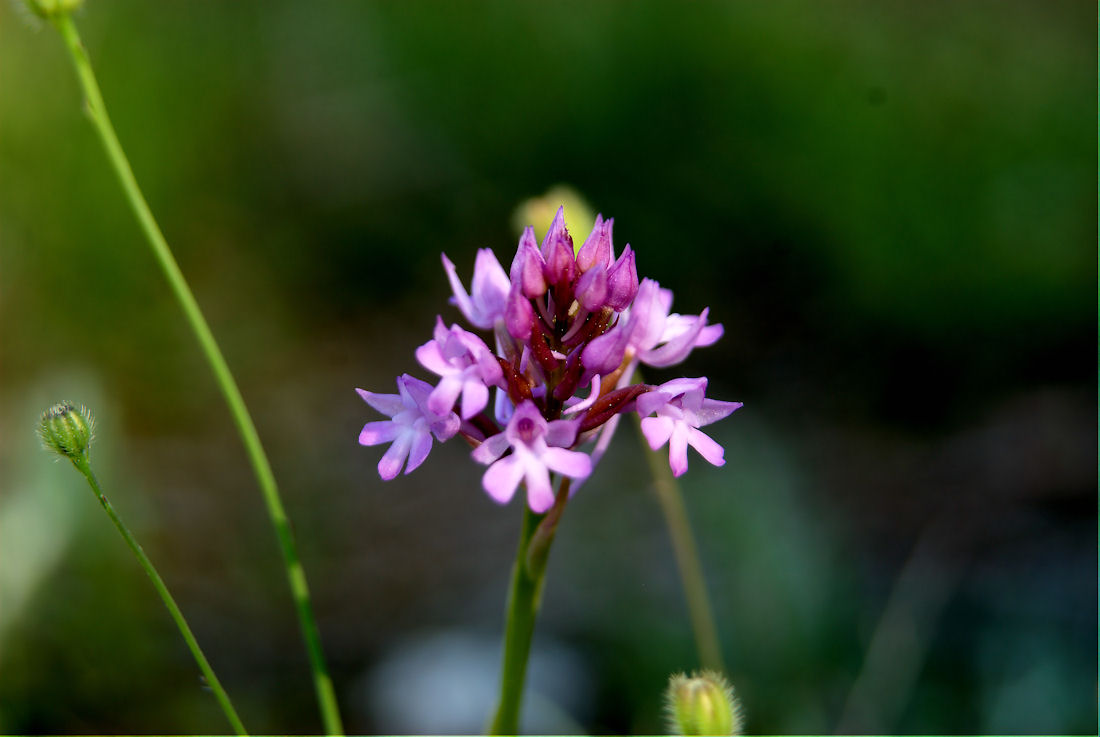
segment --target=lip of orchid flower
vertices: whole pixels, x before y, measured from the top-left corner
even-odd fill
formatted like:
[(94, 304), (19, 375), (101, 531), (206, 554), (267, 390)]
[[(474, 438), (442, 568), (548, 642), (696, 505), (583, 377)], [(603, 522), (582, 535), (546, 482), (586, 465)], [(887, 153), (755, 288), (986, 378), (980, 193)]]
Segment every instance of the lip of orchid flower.
[(501, 386), (503, 375), (498, 360), (479, 337), (455, 325), (445, 328), (442, 318), (438, 317), (432, 340), (416, 349), (416, 357), (425, 368), (441, 376), (441, 381), (432, 391), (428, 399), (428, 409), (438, 414), (444, 414), (453, 408), (460, 395), (462, 399), (461, 410), (461, 419), (469, 419), (487, 406), (489, 399), (488, 386)]
[(468, 294), (457, 274), (455, 266), (445, 254), (441, 254), (442, 262), (454, 295), (451, 300), (471, 324), (483, 329), (492, 329), (497, 321), (503, 318), (506, 302), (510, 288), (510, 280), (491, 249), (478, 249), (471, 284), (471, 292)]
[[(549, 476), (550, 471), (575, 479), (586, 478), (591, 472), (591, 459), (584, 453), (568, 449), (576, 441), (578, 422), (571, 420), (546, 421), (533, 402), (527, 400), (516, 407), (503, 433), (490, 437), (473, 451), (472, 456), (477, 462), (490, 466), (483, 475), (482, 486), (487, 493), (496, 503), (505, 504), (513, 497), (520, 482), (525, 481), (527, 488), (527, 503), (533, 513), (540, 514), (546, 512), (554, 504), (554, 495)], [(511, 454), (504, 455), (511, 448)]]
[(432, 446), (432, 435), (442, 442), (457, 434), (460, 426), (459, 418), (451, 411), (442, 416), (432, 412), (427, 405), (432, 386), (407, 374), (402, 374), (396, 382), (400, 394), (381, 394), (360, 389), (356, 390), (368, 405), (392, 419), (365, 423), (359, 437), (359, 443), (365, 446), (392, 443), (379, 462), (378, 471), (382, 480), (391, 480), (396, 477), (404, 464), (406, 474), (416, 469), (425, 460)]
[(669, 381), (638, 397), (634, 408), (642, 416), (641, 429), (651, 449), (656, 450), (668, 442), (670, 467), (675, 477), (683, 475), (688, 469), (687, 446), (692, 446), (708, 462), (716, 466), (724, 465), (724, 448), (698, 428), (722, 419), (743, 406), (741, 402), (730, 402), (708, 399), (704, 395), (707, 384), (707, 378), (685, 379)]

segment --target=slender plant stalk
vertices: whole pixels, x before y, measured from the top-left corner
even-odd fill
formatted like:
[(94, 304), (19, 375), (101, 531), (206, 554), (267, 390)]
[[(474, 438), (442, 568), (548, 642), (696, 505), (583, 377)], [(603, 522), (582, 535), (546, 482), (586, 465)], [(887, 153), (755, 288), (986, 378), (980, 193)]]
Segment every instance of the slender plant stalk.
[(155, 567), (132, 534), (119, 517), (106, 497), (85, 456), (71, 457), (73, 464), (86, 479), (101, 505), (124, 539), (149, 577), (180, 632), (213, 693), (237, 735), (244, 735), (248, 734), (229, 698), (196, 640), (182, 613)]
[(499, 704), (488, 733), (494, 735), (515, 735), (519, 733), (519, 721), (527, 668), (536, 617), (540, 606), (548, 552), (564, 505), (568, 498), (570, 478), (563, 478), (553, 507), (545, 514), (534, 514), (525, 503), (520, 539), (513, 567), (507, 609), (503, 652)]
[(93, 70), (74, 23), (66, 12), (51, 19), (64, 40), (85, 97), (86, 112), (99, 136), (128, 201), (155, 256), (196, 337), (221, 389), (245, 446), (279, 542), (308, 654), (325, 730), (329, 734), (343, 734), (333, 686), (327, 671), (304, 571), (300, 562), (291, 528), (278, 492), (272, 469), (238, 387), (207, 323), (141, 191), (108, 116)]
[[(652, 474), (657, 498), (667, 524), (690, 618), (700, 662), (704, 668), (721, 672), (725, 671), (718, 635), (693, 533), (686, 511), (679, 485), (672, 473), (665, 455), (648, 447), (640, 430), (640, 416), (634, 415), (639, 429), (638, 434)], [(640, 384), (641, 378), (636, 373), (635, 382)]]

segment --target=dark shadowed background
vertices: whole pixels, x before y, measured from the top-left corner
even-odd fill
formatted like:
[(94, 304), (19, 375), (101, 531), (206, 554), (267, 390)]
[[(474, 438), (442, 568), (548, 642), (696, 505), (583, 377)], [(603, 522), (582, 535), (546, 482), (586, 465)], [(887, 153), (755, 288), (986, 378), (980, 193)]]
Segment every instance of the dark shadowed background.
[[(297, 532), (346, 725), (351, 732), (478, 732), (489, 710), (520, 505), (498, 508), (479, 489), (480, 471), (459, 442), (439, 447), (416, 474), (383, 484), (374, 470), (380, 451), (355, 444), (361, 424), (377, 417), (352, 390), (389, 391), (401, 371), (431, 379), (412, 357), (439, 314), (456, 321), (438, 254), (445, 250), (467, 279), (479, 246), (511, 259), (518, 203), (566, 182), (615, 223), (616, 242), (636, 248), (639, 272), (674, 290), (679, 312), (710, 308), (726, 337), (657, 377), (709, 375), (712, 396), (746, 404), (714, 429), (729, 462), (716, 470), (694, 455), (682, 488), (698, 537), (730, 676), (743, 698), (749, 732), (1096, 732), (1097, 716), (1096, 137), (1096, 4), (1083, 2), (395, 3), (90, 0), (78, 20), (122, 142), (251, 406)], [(26, 24), (11, 2), (0, 7), (0, 733), (217, 732), (227, 728), (160, 602), (77, 474), (35, 449), (37, 414), (63, 397), (90, 404), (101, 427), (92, 458), (113, 502), (157, 562), (249, 727), (256, 732), (315, 732), (321, 728), (278, 550), (231, 419), (81, 113), (78, 88), (56, 33)], [(536, 643), (527, 728), (555, 732), (661, 732), (660, 694), (670, 673), (698, 666), (669, 543), (633, 428), (629, 428), (567, 511), (554, 550)]]

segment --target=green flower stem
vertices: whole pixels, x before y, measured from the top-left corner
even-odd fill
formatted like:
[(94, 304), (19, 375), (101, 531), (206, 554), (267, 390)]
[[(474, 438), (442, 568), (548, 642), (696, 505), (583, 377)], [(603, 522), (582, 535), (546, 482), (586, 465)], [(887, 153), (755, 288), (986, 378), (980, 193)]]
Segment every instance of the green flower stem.
[(101, 505), (124, 539), (149, 577), (189, 648), (204, 677), (237, 735), (248, 735), (245, 728), (216, 675), (197, 642), (183, 615), (155, 567), (132, 534), (119, 517), (104, 494), (96, 477), (91, 469), (86, 456), (69, 456), (74, 466), (86, 479)]
[(570, 478), (563, 478), (553, 508), (543, 515), (533, 513), (525, 503), (519, 544), (513, 567), (508, 603), (502, 662), (499, 704), (488, 732), (493, 735), (518, 735), (520, 712), (527, 666), (537, 613), (540, 605), (545, 576), (547, 557), (557, 523), (569, 495)]
[(107, 114), (101, 94), (87, 55), (70, 15), (63, 13), (52, 19), (64, 40), (84, 94), (86, 109), (143, 232), (209, 363), (240, 433), (262, 493), (279, 542), (311, 666), (325, 731), (330, 734), (343, 734), (334, 691), (326, 666), (304, 572), (299, 559), (290, 525), (280, 498), (272, 470), (242, 396), (210, 329), (145, 200)]
[[(695, 540), (687, 515), (680, 487), (669, 466), (666, 454), (650, 449), (640, 430), (641, 417), (635, 413), (635, 418), (644, 452), (652, 474), (657, 498), (667, 524), (688, 609), (700, 662), (704, 668), (721, 672), (725, 670), (715, 623)], [(642, 383), (640, 375), (636, 372), (633, 383)]]

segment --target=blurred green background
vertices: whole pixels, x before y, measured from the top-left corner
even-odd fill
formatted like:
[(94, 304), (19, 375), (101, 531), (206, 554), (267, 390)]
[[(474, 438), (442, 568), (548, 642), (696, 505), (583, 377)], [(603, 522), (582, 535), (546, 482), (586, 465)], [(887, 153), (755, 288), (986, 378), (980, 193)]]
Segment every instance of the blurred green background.
[[(397, 3), (92, 0), (77, 18), (123, 146), (249, 401), (294, 521), (347, 727), (351, 732), (479, 732), (491, 705), (504, 600), (521, 507), (494, 506), (460, 443), (438, 447), (421, 471), (384, 485), (374, 471), (380, 450), (356, 446), (359, 427), (376, 416), (352, 390), (392, 391), (396, 373), (432, 378), (413, 359), (438, 313), (456, 321), (438, 255), (445, 250), (467, 279), (479, 246), (511, 259), (516, 204), (566, 182), (616, 222), (616, 242), (637, 249), (639, 272), (674, 290), (679, 312), (709, 308), (725, 339), (658, 377), (709, 375), (712, 394), (746, 406), (714, 429), (729, 463), (715, 470), (696, 456), (684, 481), (730, 671), (753, 732), (1095, 733), (1097, 721), (1097, 400), (1094, 370), (1096, 246), (1096, 4), (1083, 2), (405, 2)], [(93, 458), (109, 494), (169, 583), (247, 725), (256, 732), (316, 732), (320, 727), (293, 609), (261, 500), (225, 407), (106, 165), (57, 34), (0, 4), (0, 733), (221, 732), (227, 727), (151, 587), (75, 472), (34, 449), (37, 414), (62, 397), (91, 405), (101, 426)], [(556, 732), (661, 732), (660, 694), (670, 673), (698, 666), (669, 544), (632, 427), (565, 513), (536, 637), (527, 729)]]

